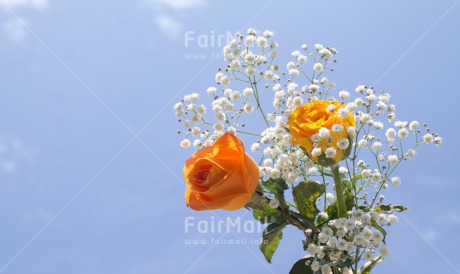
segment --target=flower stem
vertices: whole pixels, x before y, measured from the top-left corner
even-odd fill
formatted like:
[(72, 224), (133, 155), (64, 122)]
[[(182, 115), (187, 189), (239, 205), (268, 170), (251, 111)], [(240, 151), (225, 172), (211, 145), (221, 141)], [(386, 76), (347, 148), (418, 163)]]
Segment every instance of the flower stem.
[(336, 193), (337, 201), (338, 217), (340, 218), (344, 216), (345, 215), (347, 211), (344, 198), (343, 191), (343, 186), (339, 170), (339, 165), (335, 164), (331, 166), (331, 170), (332, 172), (335, 185), (335, 189)]

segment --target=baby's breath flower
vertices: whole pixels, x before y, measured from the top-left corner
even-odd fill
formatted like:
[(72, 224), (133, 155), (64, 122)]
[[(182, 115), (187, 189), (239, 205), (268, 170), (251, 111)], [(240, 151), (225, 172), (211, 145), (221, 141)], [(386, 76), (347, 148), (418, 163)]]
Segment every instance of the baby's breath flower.
[(409, 135), (409, 130), (408, 132), (407, 128), (402, 128), (398, 131), (398, 135), (400, 139), (405, 138)]
[(347, 91), (344, 90), (339, 92), (339, 97), (344, 100), (345, 100), (350, 98), (350, 93)]
[(415, 156), (416, 152), (414, 149), (409, 149), (406, 154), (409, 158), (413, 158)]
[(343, 130), (343, 126), (339, 124), (334, 124), (332, 127), (332, 131), (338, 133), (342, 132)]
[(379, 151), (381, 149), (382, 145), (382, 143), (378, 142), (374, 142), (372, 146), (375, 151)]
[(245, 88), (243, 91), (244, 96), (249, 97), (253, 94), (253, 89), (251, 88)]
[(312, 68), (317, 72), (322, 72), (324, 69), (323, 65), (320, 63), (315, 63), (314, 67)]
[(392, 214), (391, 213), (388, 217), (388, 222), (392, 224), (396, 223), (397, 221), (398, 223), (398, 217)]
[(281, 174), (280, 170), (276, 168), (272, 168), (274, 169), (271, 169), (270, 174), (270, 178), (274, 179), (274, 180), (279, 178)]
[(298, 76), (299, 74), (299, 70), (295, 69), (290, 69), (289, 72), (290, 75), (294, 76)]
[(393, 177), (392, 176), (391, 181), (393, 184), (393, 185), (398, 186), (401, 184), (401, 181), (399, 177)]
[(349, 145), (349, 140), (345, 138), (341, 138), (343, 139), (339, 139), (337, 143), (338, 148), (343, 149), (347, 149)]
[(388, 163), (391, 165), (393, 165), (399, 162), (399, 159), (397, 155), (391, 155), (386, 159), (388, 159)]
[(321, 148), (313, 148), (312, 152), (312, 156), (315, 157), (317, 157), (321, 155), (322, 153)]
[(385, 257), (389, 255), (389, 250), (386, 246), (382, 246), (384, 247), (381, 247), (380, 252), (381, 255)]
[(416, 121), (412, 121), (409, 125), (410, 130), (415, 131), (418, 129), (419, 125), (420, 124)]
[(186, 139), (185, 139), (181, 141), (180, 145), (182, 148), (186, 148), (190, 147), (191, 143), (190, 140)]
[(328, 138), (330, 135), (330, 133), (328, 129), (323, 127), (321, 128), (320, 129), (318, 133), (319, 137), (324, 138)]
[(378, 171), (374, 171), (373, 175), (372, 173), (371, 181), (375, 183), (377, 183), (381, 181), (382, 179), (381, 173)]
[(428, 144), (432, 143), (433, 141), (433, 136), (430, 134), (425, 134), (423, 137), (423, 141)]
[(334, 147), (330, 147), (326, 149), (325, 154), (327, 158), (334, 158), (337, 152), (335, 148)]
[(279, 202), (277, 199), (272, 199), (271, 201), (270, 199), (269, 206), (273, 209), (274, 209), (278, 208), (280, 203)]
[(251, 113), (254, 109), (254, 108), (250, 103), (246, 103), (244, 106), (244, 111), (247, 113)]
[(434, 142), (437, 147), (441, 146), (442, 142), (442, 138), (438, 136), (437, 135), (434, 139)]
[(393, 128), (389, 128), (388, 130), (387, 128), (386, 134), (387, 138), (392, 139), (396, 137), (396, 132)]

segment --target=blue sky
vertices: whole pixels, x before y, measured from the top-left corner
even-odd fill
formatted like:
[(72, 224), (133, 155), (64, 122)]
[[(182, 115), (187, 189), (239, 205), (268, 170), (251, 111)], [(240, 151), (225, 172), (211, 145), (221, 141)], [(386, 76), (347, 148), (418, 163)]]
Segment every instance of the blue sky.
[[(0, 273), (286, 273), (297, 259), (305, 255), (300, 244), (301, 234), (293, 228), (288, 228), (271, 265), (266, 263), (256, 245), (186, 245), (187, 239), (259, 239), (259, 233), (202, 234), (195, 230), (185, 233), (184, 220), (191, 216), (199, 220), (235, 218), (252, 219), (245, 210), (234, 212), (195, 212), (185, 207), (183, 200), (185, 186), (181, 178), (182, 164), (192, 151), (179, 149), (178, 125), (172, 111), (172, 104), (187, 92), (203, 92), (213, 84), (215, 70), (225, 62), (211, 57), (221, 51), (218, 46), (199, 47), (195, 41), (186, 48), (184, 38), (187, 30), (208, 37), (245, 30), (249, 26), (273, 30), (280, 46), (278, 63), (284, 66), (291, 51), (298, 49), (302, 43), (335, 46), (340, 52), (335, 72), (329, 75), (340, 89), (353, 90), (358, 84), (367, 83), (391, 93), (401, 119), (425, 121), (445, 138), (440, 149), (429, 146), (419, 149), (415, 159), (406, 163), (398, 172), (404, 184), (386, 194), (389, 199), (400, 202), (411, 208), (391, 230), (388, 244), (392, 255), (374, 273), (459, 273), (460, 188), (457, 172), (459, 99), (458, 76), (460, 72), (460, 8), (459, 1), (243, 1), (175, 0), (94, 1), (0, 0), (0, 241)], [(189, 60), (184, 55), (203, 52), (207, 58)]]

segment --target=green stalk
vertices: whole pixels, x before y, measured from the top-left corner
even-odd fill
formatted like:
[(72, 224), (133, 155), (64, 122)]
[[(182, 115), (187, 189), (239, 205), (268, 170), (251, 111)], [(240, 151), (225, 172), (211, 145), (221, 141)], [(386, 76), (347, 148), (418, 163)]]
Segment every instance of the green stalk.
[(338, 218), (344, 217), (347, 211), (345, 203), (344, 196), (343, 186), (340, 173), (339, 170), (339, 165), (335, 164), (331, 166), (331, 170), (332, 172), (335, 185), (335, 188), (337, 200)]

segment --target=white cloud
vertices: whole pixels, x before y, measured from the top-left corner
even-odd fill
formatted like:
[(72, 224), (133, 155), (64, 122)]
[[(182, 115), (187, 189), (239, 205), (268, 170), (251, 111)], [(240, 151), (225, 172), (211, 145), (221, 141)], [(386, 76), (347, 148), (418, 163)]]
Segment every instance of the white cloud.
[(201, 6), (205, 4), (207, 0), (144, 0), (143, 3), (154, 7), (157, 14), (155, 20), (157, 26), (163, 33), (172, 38), (178, 38), (179, 35), (182, 28), (181, 22), (173, 18), (165, 13), (168, 9), (167, 8), (178, 10), (186, 10), (191, 8), (195, 8)]
[(155, 19), (156, 24), (158, 27), (164, 34), (173, 38), (175, 38), (179, 37), (182, 28), (182, 24), (178, 21), (168, 16), (164, 15), (158, 15)]
[(16, 18), (6, 22), (3, 24), (3, 28), (7, 33), (12, 41), (18, 43), (24, 40), (27, 36), (27, 29), (26, 29), (30, 24), (29, 20), (28, 20), (24, 18)]
[[(25, 18), (20, 18), (19, 17), (10, 20), (3, 23), (3, 28), (7, 33), (13, 42), (17, 43), (23, 41), (27, 37), (27, 33), (26, 28), (30, 26), (30, 21)], [(19, 8), (27, 8), (36, 9), (40, 10), (45, 8), (48, 4), (48, 0), (0, 0), (0, 9), (5, 9), (7, 10)]]
[(191, 8), (203, 5), (205, 1), (203, 0), (147, 0), (148, 3), (158, 6), (167, 6), (176, 9), (184, 9)]
[(3, 8), (11, 9), (20, 7), (24, 7), (38, 9), (42, 9), (46, 7), (48, 3), (47, 0), (0, 0), (0, 7)]

